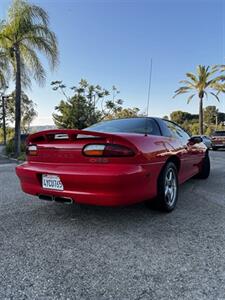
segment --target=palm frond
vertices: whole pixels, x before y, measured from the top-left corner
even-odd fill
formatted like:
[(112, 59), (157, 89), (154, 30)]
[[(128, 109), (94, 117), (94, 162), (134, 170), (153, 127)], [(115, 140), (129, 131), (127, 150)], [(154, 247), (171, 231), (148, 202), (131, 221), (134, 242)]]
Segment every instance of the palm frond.
[(57, 39), (54, 32), (50, 31), (48, 14), (39, 6), (30, 4), (28, 1), (22, 0), (14, 0), (8, 13), (8, 17), (6, 21), (0, 23), (0, 48), (5, 49), (8, 53), (8, 59), (14, 70), (14, 72), (16, 71), (15, 56), (15, 49), (16, 45), (20, 49), (22, 74), (22, 79), (27, 87), (30, 85), (30, 80), (32, 76), (37, 81), (42, 84), (46, 76), (45, 71), (38, 56), (39, 53), (46, 56), (51, 68), (53, 69), (57, 66), (59, 54), (58, 51)]
[(175, 95), (172, 97), (174, 98), (181, 94), (187, 93), (192, 89), (189, 87), (182, 86), (184, 87), (181, 87), (175, 91)]
[(191, 79), (194, 83), (197, 83), (198, 81), (196, 76), (192, 73), (188, 73), (190, 72), (186, 73), (186, 76)]
[(22, 46), (21, 44), (21, 53), (23, 57), (26, 57), (26, 68), (28, 68), (30, 73), (31, 73), (36, 81), (41, 85), (43, 85), (45, 81), (46, 75), (45, 71), (37, 55), (34, 50), (23, 44)]
[(192, 99), (195, 95), (196, 94), (192, 94), (192, 95), (188, 97), (187, 101), (188, 105)]
[(10, 69), (9, 64), (7, 59), (7, 55), (5, 51), (0, 50), (0, 89), (4, 89), (7, 85), (10, 77)]
[(211, 67), (210, 66), (198, 65), (196, 75), (190, 72), (186, 73), (186, 75), (187, 79), (183, 80), (180, 81), (180, 83), (185, 84), (175, 91), (175, 93), (174, 98), (179, 95), (193, 91), (194, 93), (190, 96), (189, 96), (188, 100), (188, 104), (194, 96), (194, 94), (198, 94), (200, 98), (204, 98), (204, 96), (208, 97), (207, 91), (208, 92), (210, 92), (212, 96), (216, 98), (217, 100), (219, 99), (218, 94), (221, 93), (225, 93), (225, 83), (223, 83), (225, 80), (225, 76), (220, 74), (220, 71), (221, 67), (225, 67), (225, 66), (221, 65), (215, 65)]
[(218, 96), (214, 93), (212, 92), (209, 93), (216, 98), (219, 103), (220, 101), (220, 100)]

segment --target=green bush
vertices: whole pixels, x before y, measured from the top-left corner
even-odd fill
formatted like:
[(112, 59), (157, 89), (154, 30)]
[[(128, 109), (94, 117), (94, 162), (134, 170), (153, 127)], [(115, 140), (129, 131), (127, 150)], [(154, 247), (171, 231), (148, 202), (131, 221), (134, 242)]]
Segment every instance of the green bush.
[[(14, 140), (11, 140), (7, 142), (5, 149), (6, 154), (9, 156), (14, 156), (15, 151), (15, 147)], [(22, 160), (25, 160), (25, 150), (26, 152), (26, 147), (24, 143), (21, 143), (21, 145), (20, 149), (21, 153), (20, 157), (23, 158), (24, 158), (24, 159), (20, 159)], [(19, 159), (21, 158), (17, 158)]]
[(25, 161), (26, 160), (26, 156), (25, 152), (20, 152), (22, 153), (18, 156), (18, 160), (21, 161)]

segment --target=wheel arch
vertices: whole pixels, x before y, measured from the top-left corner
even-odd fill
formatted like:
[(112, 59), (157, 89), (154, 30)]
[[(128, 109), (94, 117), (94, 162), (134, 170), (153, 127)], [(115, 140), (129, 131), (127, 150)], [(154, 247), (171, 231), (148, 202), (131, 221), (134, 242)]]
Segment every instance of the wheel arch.
[(175, 155), (170, 155), (172, 156), (168, 157), (159, 174), (157, 180), (157, 189), (159, 185), (159, 182), (161, 175), (164, 170), (166, 165), (170, 162), (174, 163), (177, 169), (177, 173), (178, 175), (181, 166), (181, 162), (179, 157)]
[(175, 165), (177, 169), (178, 174), (180, 169), (181, 163), (180, 158), (178, 156), (174, 155), (170, 156), (166, 161), (164, 166), (169, 162), (173, 162)]

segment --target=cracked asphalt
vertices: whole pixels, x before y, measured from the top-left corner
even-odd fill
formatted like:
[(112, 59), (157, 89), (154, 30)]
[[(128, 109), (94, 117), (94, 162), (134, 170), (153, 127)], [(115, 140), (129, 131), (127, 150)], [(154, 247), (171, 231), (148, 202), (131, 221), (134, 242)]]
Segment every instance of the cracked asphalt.
[(191, 180), (180, 187), (179, 201), (175, 211), (169, 214), (149, 210), (142, 204), (119, 208), (111, 208), (58, 204), (41, 201), (34, 197), (23, 194), (19, 187), (19, 183), (14, 172), (15, 164), (0, 162), (0, 299), (129, 299), (205, 299), (209, 300), (225, 299), (225, 151), (210, 152), (212, 167), (211, 177), (206, 180)]

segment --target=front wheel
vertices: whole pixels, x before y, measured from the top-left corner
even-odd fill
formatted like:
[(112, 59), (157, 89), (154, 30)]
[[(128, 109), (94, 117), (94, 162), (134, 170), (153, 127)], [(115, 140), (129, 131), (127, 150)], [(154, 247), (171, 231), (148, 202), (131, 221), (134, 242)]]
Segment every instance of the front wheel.
[(147, 205), (151, 207), (155, 207), (165, 212), (171, 212), (175, 207), (177, 202), (178, 196), (178, 180), (177, 169), (174, 163), (172, 162), (168, 162), (162, 171), (159, 177), (158, 182), (158, 194), (156, 198), (156, 199), (148, 201)]

